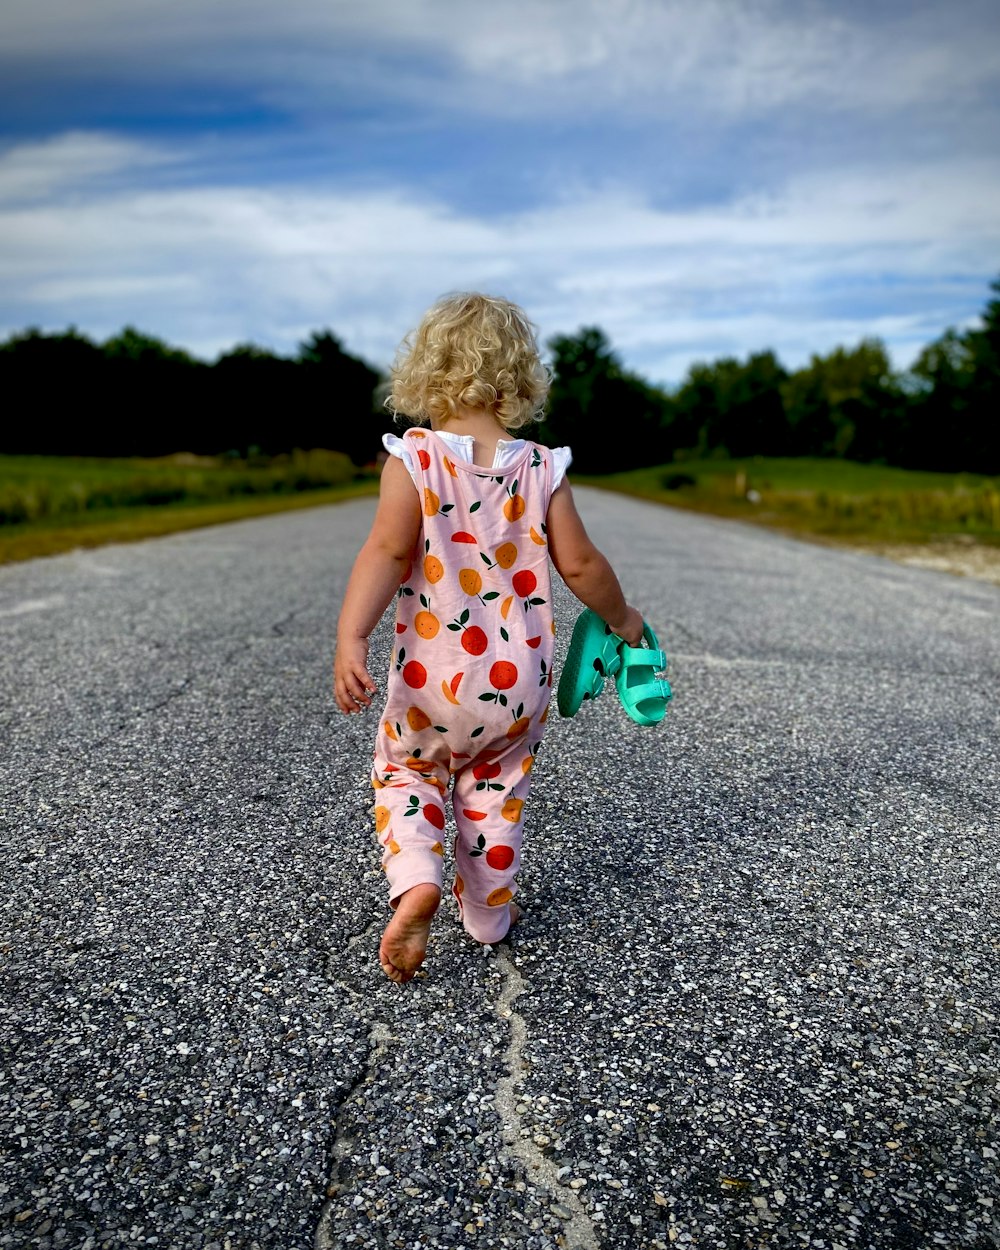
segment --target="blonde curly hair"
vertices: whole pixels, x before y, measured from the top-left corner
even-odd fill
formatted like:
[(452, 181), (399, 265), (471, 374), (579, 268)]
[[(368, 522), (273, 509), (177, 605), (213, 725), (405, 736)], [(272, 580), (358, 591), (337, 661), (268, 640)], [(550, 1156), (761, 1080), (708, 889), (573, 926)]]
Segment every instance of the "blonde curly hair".
[(534, 327), (520, 307), (506, 300), (477, 293), (460, 293), (444, 297), (429, 310), (415, 331), (404, 339), (391, 372), (391, 391), (384, 404), (395, 415), (426, 426), (433, 417), (443, 422), (455, 417), (460, 408), (482, 409), (493, 413), (506, 430), (514, 430), (540, 419), (550, 383), (550, 375), (540, 359)]

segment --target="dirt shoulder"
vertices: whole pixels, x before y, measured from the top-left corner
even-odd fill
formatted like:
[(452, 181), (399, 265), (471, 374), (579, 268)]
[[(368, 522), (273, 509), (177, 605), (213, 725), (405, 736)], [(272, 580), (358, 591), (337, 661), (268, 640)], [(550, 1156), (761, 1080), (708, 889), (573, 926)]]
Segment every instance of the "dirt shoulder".
[(957, 541), (933, 541), (920, 544), (891, 544), (883, 543), (849, 544), (856, 550), (884, 556), (907, 565), (952, 573), (1000, 585), (1000, 547)]

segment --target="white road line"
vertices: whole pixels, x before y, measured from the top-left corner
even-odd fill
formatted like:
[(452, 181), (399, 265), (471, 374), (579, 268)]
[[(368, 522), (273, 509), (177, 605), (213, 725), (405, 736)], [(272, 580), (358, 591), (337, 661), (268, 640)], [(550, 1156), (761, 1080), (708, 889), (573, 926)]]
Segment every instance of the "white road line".
[(62, 606), (65, 602), (65, 595), (55, 595), (47, 598), (27, 600), (10, 607), (0, 608), (0, 617), (16, 616), (38, 611), (43, 611)]

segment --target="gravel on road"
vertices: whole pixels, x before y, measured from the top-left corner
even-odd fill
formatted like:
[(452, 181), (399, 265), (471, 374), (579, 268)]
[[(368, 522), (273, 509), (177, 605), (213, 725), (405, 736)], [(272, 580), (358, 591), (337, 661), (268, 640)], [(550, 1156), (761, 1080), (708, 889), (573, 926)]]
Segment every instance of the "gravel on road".
[[(371, 823), (368, 769), (376, 716), (341, 717), (329, 692), (336, 607), (375, 506), (368, 500), (0, 568), (3, 895), (0, 899), (0, 1248), (109, 1250), (140, 1245), (218, 1250), (374, 1247), (665, 1248), (877, 1250), (1000, 1247), (998, 954), (1000, 588), (855, 553), (800, 544), (770, 532), (581, 489), (583, 517), (667, 647), (676, 697), (662, 727), (634, 726), (610, 689), (570, 722), (551, 717), (529, 804), (522, 887), (527, 916), (509, 942), (486, 952), (467, 939), (447, 904), (436, 921), (424, 974), (403, 991), (383, 979), (374, 956), (387, 909)], [(385, 671), (391, 639), (387, 617), (375, 638), (374, 672)], [(576, 605), (562, 590), (560, 648), (565, 649)]]

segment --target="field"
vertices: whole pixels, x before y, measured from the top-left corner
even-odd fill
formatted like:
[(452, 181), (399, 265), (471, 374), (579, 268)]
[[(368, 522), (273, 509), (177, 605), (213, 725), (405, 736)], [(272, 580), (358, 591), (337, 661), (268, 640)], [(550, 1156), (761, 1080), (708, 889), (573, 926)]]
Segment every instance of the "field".
[(336, 452), (312, 451), (251, 461), (181, 455), (152, 460), (19, 456), (0, 456), (0, 563), (105, 543), (127, 541), (281, 510), (330, 502), (378, 489), (374, 473), (357, 470), (346, 456)]
[[(0, 563), (110, 542), (128, 541), (270, 512), (325, 503), (377, 490), (376, 474), (355, 468), (340, 452), (312, 451), (252, 461), (186, 456), (141, 460), (0, 456)], [(963, 543), (993, 550), (1000, 548), (1000, 479), (972, 475), (920, 472), (834, 460), (756, 458), (747, 460), (689, 460), (600, 477), (572, 477), (575, 481), (685, 508), (772, 526), (803, 537), (879, 547)]]
[(878, 545), (920, 543), (956, 540), (1000, 545), (1000, 479), (967, 474), (949, 474), (907, 470), (838, 460), (753, 458), (746, 460), (691, 460), (578, 481), (675, 506), (769, 525), (797, 535)]

